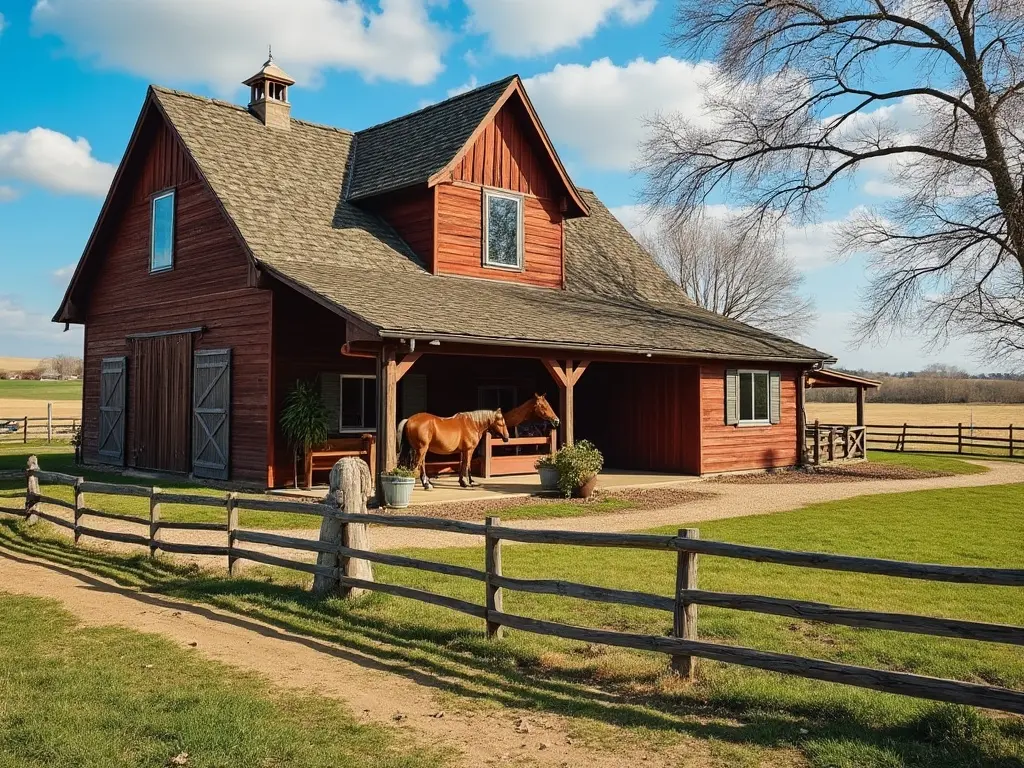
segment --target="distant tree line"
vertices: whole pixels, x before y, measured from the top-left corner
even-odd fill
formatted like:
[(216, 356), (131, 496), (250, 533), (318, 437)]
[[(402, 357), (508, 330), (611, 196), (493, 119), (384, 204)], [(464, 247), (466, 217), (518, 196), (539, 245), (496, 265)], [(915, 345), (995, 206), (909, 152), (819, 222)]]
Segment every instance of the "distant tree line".
[[(971, 374), (955, 366), (940, 364), (933, 364), (920, 371), (911, 371), (895, 373), (854, 370), (847, 371), (856, 375), (881, 381), (883, 385), (879, 389), (867, 391), (867, 401), (883, 403), (913, 403), (930, 404), (953, 403), (1024, 403), (1024, 375), (1004, 373)], [(855, 402), (856, 390), (848, 388), (812, 389), (807, 391), (807, 401), (812, 402), (839, 403)]]

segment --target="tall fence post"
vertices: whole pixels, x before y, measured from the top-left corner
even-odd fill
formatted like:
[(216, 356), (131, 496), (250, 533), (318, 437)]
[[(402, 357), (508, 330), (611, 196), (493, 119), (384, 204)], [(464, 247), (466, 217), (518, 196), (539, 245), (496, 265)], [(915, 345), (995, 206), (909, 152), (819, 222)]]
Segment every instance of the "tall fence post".
[(487, 617), (486, 624), (486, 631), (488, 639), (500, 639), (503, 634), (503, 629), (500, 623), (492, 620), (491, 616), (492, 612), (503, 612), (503, 597), (501, 588), (492, 583), (492, 576), (502, 576), (501, 555), (501, 539), (492, 534), (491, 529), (500, 525), (500, 517), (487, 516), (485, 521), (486, 527), (485, 540), (486, 602)]
[(28, 440), (29, 418), (28, 416), (25, 416), (23, 420), (23, 442), (27, 444)]
[(83, 477), (77, 477), (74, 486), (74, 523), (73, 536), (75, 545), (79, 544), (80, 534), (80, 518), (82, 517), (85, 506), (85, 494), (81, 487), (85, 480)]
[(48, 444), (52, 442), (53, 432), (53, 403), (48, 401), (47, 406), (47, 442)]
[(37, 456), (31, 455), (27, 460), (25, 514), (27, 523), (32, 524), (36, 523), (38, 519), (35, 513), (35, 508), (39, 501), (40, 492), (38, 476), (39, 466)]
[(835, 461), (835, 427), (831, 425), (828, 429), (828, 438), (829, 442), (828, 447), (828, 459), (830, 463)]
[(816, 418), (814, 425), (814, 434), (813, 438), (814, 442), (813, 449), (813, 461), (815, 466), (820, 465), (820, 421)]
[(235, 546), (235, 533), (238, 527), (238, 506), (237, 508), (238, 495), (235, 491), (228, 494), (226, 501), (227, 512), (228, 556), (228, 570), (229, 576), (234, 576), (236, 559), (233, 555), (233, 551)]
[[(677, 558), (676, 588), (673, 627), (673, 636), (685, 640), (697, 640), (697, 604), (687, 601), (685, 597), (687, 590), (697, 589), (698, 580), (698, 555), (692, 552), (680, 551)], [(691, 682), (696, 676), (697, 658), (689, 655), (672, 655), (671, 666), (676, 675)], [(678, 536), (682, 539), (699, 539), (699, 529), (679, 529)]]
[(1009, 426), (1009, 441), (1008, 445), (1009, 453), (1009, 458), (1014, 458), (1014, 425), (1011, 423)]
[(906, 421), (902, 428), (902, 433), (898, 443), (899, 450), (902, 452), (905, 451), (906, 438), (908, 425)]
[(960, 421), (957, 426), (957, 454), (963, 454), (963, 425)]
[(155, 557), (158, 550), (158, 543), (161, 537), (160, 521), (161, 511), (158, 499), (161, 489), (157, 487), (151, 487), (149, 500), (150, 504), (149, 515), (150, 519), (149, 538), (149, 549), (151, 557)]

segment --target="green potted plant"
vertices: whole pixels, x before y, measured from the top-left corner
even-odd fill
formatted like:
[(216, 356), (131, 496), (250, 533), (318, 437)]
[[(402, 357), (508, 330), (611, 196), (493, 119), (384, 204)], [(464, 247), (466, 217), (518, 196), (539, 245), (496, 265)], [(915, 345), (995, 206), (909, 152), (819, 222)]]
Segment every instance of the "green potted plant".
[(385, 506), (392, 508), (404, 508), (409, 505), (415, 481), (415, 470), (399, 466), (381, 473), (380, 480), (383, 493)]
[(295, 487), (298, 487), (300, 453), (303, 459), (313, 447), (324, 443), (328, 437), (328, 413), (315, 383), (299, 380), (288, 394), (280, 418), (280, 423), (283, 435), (293, 449)]
[(558, 489), (567, 497), (590, 498), (596, 487), (598, 474), (603, 467), (603, 455), (589, 440), (580, 440), (574, 444), (560, 449), (555, 456), (555, 464), (559, 472)]
[(535, 463), (535, 468), (539, 474), (541, 487), (546, 490), (557, 490), (558, 486), (559, 472), (556, 463), (556, 454), (550, 454), (540, 457)]
[(71, 443), (74, 449), (74, 462), (77, 466), (82, 464), (82, 456), (84, 437), (83, 439), (82, 425), (79, 424), (74, 427), (72, 434)]

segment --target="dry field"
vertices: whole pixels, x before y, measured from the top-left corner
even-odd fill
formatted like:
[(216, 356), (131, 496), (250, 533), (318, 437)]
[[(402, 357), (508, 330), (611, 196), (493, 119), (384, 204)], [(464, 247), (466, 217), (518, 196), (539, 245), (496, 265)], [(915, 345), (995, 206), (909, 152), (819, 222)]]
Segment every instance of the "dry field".
[(0, 356), (0, 371), (12, 371), (17, 372), (34, 370), (41, 363), (41, 359), (33, 358), (7, 357)]
[[(47, 416), (47, 400), (12, 398), (0, 398), (0, 418), (43, 417)], [(81, 402), (76, 400), (53, 400), (53, 417), (58, 418), (81, 418)]]
[[(940, 425), (973, 424), (977, 426), (1006, 426), (1012, 423), (1024, 427), (1024, 404), (921, 404), (875, 403), (868, 402), (866, 406), (866, 420), (868, 424), (885, 424), (900, 425), (904, 423), (923, 426)], [(856, 406), (852, 403), (806, 403), (808, 421), (819, 420), (823, 423), (844, 424), (854, 424), (856, 419)]]

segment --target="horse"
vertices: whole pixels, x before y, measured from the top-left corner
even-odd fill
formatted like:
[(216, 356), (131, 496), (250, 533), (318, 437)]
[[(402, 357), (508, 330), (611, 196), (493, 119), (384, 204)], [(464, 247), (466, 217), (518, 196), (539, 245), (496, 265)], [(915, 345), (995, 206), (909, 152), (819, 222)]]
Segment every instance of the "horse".
[(507, 427), (514, 428), (525, 422), (534, 421), (546, 421), (556, 428), (560, 427), (560, 420), (546, 399), (545, 395), (535, 393), (532, 397), (521, 405), (508, 411), (505, 415), (505, 422)]
[(425, 462), (427, 452), (443, 455), (460, 453), (459, 483), (464, 488), (475, 484), (470, 473), (470, 459), (485, 432), (491, 430), (505, 442), (509, 440), (508, 430), (500, 407), (496, 410), (479, 410), (459, 413), (449, 417), (440, 417), (427, 413), (416, 414), (398, 424), (401, 455), (411, 452), (412, 461), (405, 465), (413, 469), (419, 469), (424, 490), (431, 490), (432, 486), (427, 476)]

